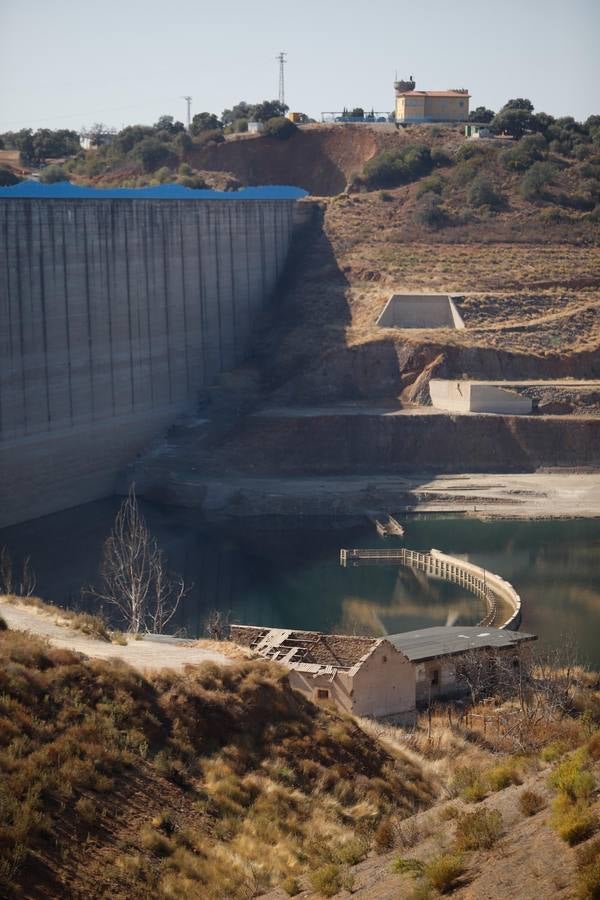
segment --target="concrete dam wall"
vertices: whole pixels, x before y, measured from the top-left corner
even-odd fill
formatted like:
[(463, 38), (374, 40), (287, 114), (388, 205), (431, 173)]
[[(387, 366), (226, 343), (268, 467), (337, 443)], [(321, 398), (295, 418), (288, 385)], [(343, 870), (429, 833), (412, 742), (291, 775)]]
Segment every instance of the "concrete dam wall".
[(271, 295), (285, 262), (293, 228), (296, 200), (37, 199), (1, 197), (0, 214), (0, 527), (111, 494), (117, 472), (140, 452), (145, 444), (192, 404), (200, 388), (243, 359), (257, 313)]

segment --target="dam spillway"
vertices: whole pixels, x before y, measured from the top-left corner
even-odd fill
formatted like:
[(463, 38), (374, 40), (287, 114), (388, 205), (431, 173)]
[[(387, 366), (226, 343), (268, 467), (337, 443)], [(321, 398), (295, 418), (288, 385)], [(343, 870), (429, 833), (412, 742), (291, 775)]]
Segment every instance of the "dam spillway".
[(0, 207), (0, 528), (111, 494), (117, 473), (179, 414), (190, 409), (201, 387), (208, 386), (219, 373), (240, 363), (246, 353), (253, 322), (272, 294), (285, 262), (293, 230), (297, 196), (304, 193), (291, 189), (273, 198), (271, 190), (263, 200), (255, 190), (250, 198), (159, 199), (149, 195), (139, 200), (114, 192), (97, 199), (92, 191), (82, 197), (2, 195)]

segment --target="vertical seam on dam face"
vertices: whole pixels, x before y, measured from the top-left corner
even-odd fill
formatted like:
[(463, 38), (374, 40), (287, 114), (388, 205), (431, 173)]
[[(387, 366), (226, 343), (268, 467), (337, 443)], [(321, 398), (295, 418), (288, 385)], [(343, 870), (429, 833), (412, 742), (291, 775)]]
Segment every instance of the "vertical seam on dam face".
[(0, 248), (0, 288), (7, 293), (0, 307), (3, 364), (0, 382), (0, 527), (111, 494), (117, 474), (185, 409), (192, 411), (198, 392), (225, 369), (241, 363), (256, 314), (272, 294), (291, 238), (294, 200), (182, 200), (1, 198), (0, 203)]

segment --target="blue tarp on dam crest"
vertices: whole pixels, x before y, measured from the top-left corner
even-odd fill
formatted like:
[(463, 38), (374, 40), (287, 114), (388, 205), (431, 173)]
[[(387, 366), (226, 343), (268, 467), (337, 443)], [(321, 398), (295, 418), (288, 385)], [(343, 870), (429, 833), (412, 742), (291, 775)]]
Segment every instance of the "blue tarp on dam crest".
[(297, 200), (307, 196), (307, 191), (299, 187), (280, 185), (271, 185), (256, 187), (248, 187), (235, 191), (217, 191), (209, 189), (193, 189), (176, 184), (164, 184), (141, 188), (97, 188), (74, 185), (69, 182), (60, 182), (53, 184), (44, 184), (34, 181), (24, 181), (10, 187), (0, 187), (0, 199), (101, 199), (200, 200)]

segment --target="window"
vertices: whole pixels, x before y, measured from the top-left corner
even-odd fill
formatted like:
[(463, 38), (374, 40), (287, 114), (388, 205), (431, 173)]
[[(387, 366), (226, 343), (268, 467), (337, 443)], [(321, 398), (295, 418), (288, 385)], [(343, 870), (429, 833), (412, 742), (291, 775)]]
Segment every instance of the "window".
[(329, 698), (329, 689), (319, 688), (317, 690), (317, 699), (323, 700)]
[(440, 682), (440, 670), (435, 668), (432, 672), (431, 677), (431, 685), (434, 686), (438, 686)]

